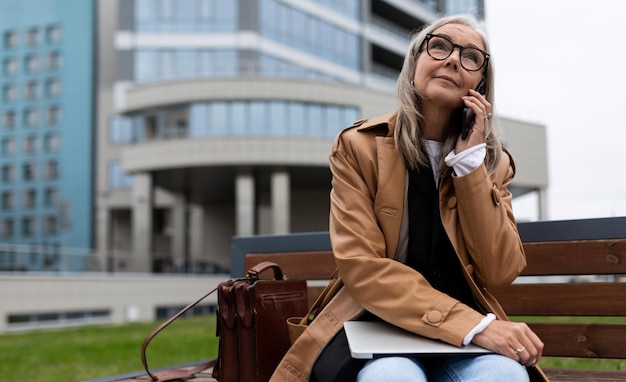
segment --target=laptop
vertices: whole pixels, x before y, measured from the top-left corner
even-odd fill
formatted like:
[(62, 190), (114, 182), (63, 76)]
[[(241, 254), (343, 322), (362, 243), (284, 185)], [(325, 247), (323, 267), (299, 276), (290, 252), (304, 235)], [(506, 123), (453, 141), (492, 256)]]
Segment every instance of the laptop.
[(397, 327), (383, 321), (346, 321), (344, 327), (352, 358), (359, 359), (369, 359), (387, 356), (407, 356), (411, 355), (430, 356), (452, 355), (456, 356), (485, 354), (493, 352), (484, 348), (471, 344), (462, 347), (458, 347), (441, 341), (420, 336)]

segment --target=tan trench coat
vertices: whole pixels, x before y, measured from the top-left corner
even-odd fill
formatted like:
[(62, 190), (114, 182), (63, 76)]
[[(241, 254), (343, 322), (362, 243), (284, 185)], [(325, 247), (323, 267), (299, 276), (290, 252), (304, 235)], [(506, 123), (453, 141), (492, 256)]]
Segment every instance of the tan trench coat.
[[(344, 286), (292, 346), (275, 371), (271, 381), (307, 381), (314, 361), (327, 343), (342, 327), (344, 321), (356, 318), (366, 309), (385, 320), (412, 332), (460, 346), (464, 337), (485, 316), (431, 287), (422, 275), (400, 262), (392, 259), (404, 256), (408, 239), (408, 225), (406, 211), (407, 172), (402, 156), (396, 149), (393, 136), (395, 117), (394, 113), (365, 121), (359, 121), (341, 133), (335, 140), (330, 157), (330, 166), (333, 176), (331, 197), (330, 236), (334, 255)], [(440, 211), (443, 225), (463, 267), (466, 278), (477, 300), (487, 311), (495, 313), (499, 319), (507, 319), (499, 304), (485, 289), (510, 284), (527, 264), (513, 215), (508, 187), (515, 173), (514, 165), (508, 154), (504, 153), (495, 171), (489, 176), (484, 164), (462, 178), (450, 173), (443, 178), (440, 187)]]

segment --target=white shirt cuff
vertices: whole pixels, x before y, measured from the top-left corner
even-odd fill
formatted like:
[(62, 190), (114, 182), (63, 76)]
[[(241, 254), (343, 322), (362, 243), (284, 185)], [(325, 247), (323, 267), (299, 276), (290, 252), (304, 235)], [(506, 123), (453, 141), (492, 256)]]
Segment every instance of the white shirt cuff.
[(452, 151), (445, 157), (445, 162), (448, 166), (453, 168), (457, 176), (463, 176), (468, 174), (478, 167), (482, 162), (483, 164), (486, 154), (486, 144), (482, 143), (465, 150), (458, 154)]
[(472, 340), (475, 335), (481, 332), (492, 322), (496, 319), (496, 315), (492, 313), (488, 313), (487, 316), (482, 319), (465, 337), (463, 341), (463, 345), (468, 345)]

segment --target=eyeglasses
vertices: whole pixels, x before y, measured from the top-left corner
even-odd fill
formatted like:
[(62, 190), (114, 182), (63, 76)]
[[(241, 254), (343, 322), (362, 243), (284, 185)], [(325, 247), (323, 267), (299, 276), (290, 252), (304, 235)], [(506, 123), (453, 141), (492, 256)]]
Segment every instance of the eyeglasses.
[(467, 46), (464, 47), (454, 43), (448, 38), (444, 36), (433, 34), (427, 34), (422, 44), (422, 46), (426, 43), (426, 49), (430, 57), (436, 60), (441, 61), (446, 59), (451, 56), (455, 48), (458, 48), (460, 52), (460, 63), (463, 68), (469, 71), (477, 71), (483, 68), (488, 63), (490, 55), (486, 52), (475, 47)]

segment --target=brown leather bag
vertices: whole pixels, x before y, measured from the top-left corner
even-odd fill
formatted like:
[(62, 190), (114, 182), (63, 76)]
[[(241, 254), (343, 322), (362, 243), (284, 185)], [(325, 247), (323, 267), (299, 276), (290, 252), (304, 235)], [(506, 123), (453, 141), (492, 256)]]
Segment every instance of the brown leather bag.
[[(286, 280), (279, 265), (272, 262), (262, 262), (250, 269), (244, 278), (231, 280), (221, 283), (213, 290), (195, 302), (189, 305), (154, 330), (144, 341), (142, 348), (142, 362), (149, 377), (154, 381), (166, 381), (189, 378), (213, 365), (213, 377), (220, 382), (265, 382), (269, 380), (274, 370), (290, 346), (290, 342), (286, 322), (288, 317), (305, 315), (308, 309), (307, 289), (306, 280)], [(165, 370), (154, 374), (149, 371), (145, 354), (148, 343), (162, 329), (216, 290), (218, 294), (217, 335), (219, 339), (219, 349), (218, 358), (190, 369)], [(272, 269), (274, 279), (260, 279), (260, 273)]]
[[(218, 317), (219, 355), (212, 376), (220, 382), (264, 382), (269, 380), (274, 370), (290, 346), (290, 342), (286, 322), (289, 317), (306, 314), (308, 307), (306, 280), (285, 280), (278, 264), (270, 262), (262, 262), (249, 270), (245, 279), (224, 283), (218, 287)], [(261, 280), (258, 274), (270, 269), (274, 272), (274, 280)]]

